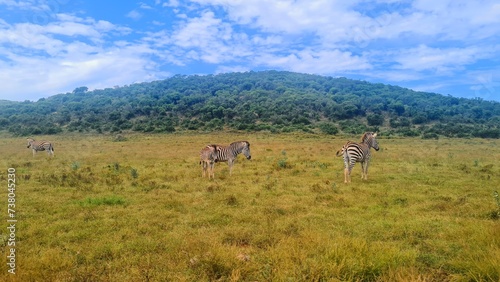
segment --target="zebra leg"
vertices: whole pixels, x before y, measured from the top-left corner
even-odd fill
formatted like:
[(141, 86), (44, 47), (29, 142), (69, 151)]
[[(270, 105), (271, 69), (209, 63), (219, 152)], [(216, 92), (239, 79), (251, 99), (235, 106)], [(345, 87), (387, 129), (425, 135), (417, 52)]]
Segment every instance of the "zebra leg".
[(206, 165), (206, 162), (205, 161), (201, 161), (202, 167), (202, 177), (205, 177), (206, 166), (205, 168)]
[(344, 153), (344, 183), (346, 183), (350, 182), (350, 164), (349, 160), (348, 155)]
[(206, 177), (210, 178), (209, 161), (208, 160), (204, 160), (203, 163), (203, 177), (208, 176)]
[(229, 170), (229, 174), (231, 177), (232, 173), (232, 169), (234, 162), (234, 160), (228, 160)]
[(365, 161), (361, 162), (361, 168), (362, 170), (361, 175), (361, 179), (366, 179), (366, 169), (367, 163), (368, 162)]
[(210, 169), (209, 180), (210, 178), (210, 174), (213, 180), (215, 178), (214, 175), (214, 163), (212, 160), (210, 163)]
[(356, 161), (352, 159), (350, 159), (350, 162), (347, 167), (347, 182), (345, 183), (351, 183), (351, 175), (353, 168), (355, 165)]
[(364, 172), (364, 179), (367, 180), (368, 180), (368, 169), (370, 161), (368, 160), (367, 160), (365, 165)]
[(346, 179), (345, 183), (351, 183), (351, 177), (352, 167), (348, 167), (346, 170)]

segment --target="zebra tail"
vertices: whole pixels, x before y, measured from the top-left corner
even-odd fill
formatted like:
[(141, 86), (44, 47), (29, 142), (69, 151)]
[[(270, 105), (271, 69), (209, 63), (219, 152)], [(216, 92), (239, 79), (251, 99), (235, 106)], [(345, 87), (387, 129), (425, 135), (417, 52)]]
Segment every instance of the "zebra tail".
[(346, 160), (350, 163), (350, 160), (351, 158), (347, 150), (348, 149), (344, 150), (343, 154)]
[(341, 149), (336, 152), (336, 156), (339, 157), (343, 155), (342, 153), (342, 149)]

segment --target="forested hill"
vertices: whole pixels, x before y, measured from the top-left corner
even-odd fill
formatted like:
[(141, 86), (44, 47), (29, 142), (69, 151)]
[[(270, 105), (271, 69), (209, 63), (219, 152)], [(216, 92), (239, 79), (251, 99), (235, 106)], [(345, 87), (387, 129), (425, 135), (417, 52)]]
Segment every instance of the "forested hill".
[(438, 136), (500, 138), (500, 103), (474, 99), (455, 98), (432, 93), (418, 92), (399, 87), (356, 80), (278, 71), (235, 73), (201, 76), (186, 76), (178, 75), (164, 80), (99, 90), (89, 91), (85, 86), (75, 89), (72, 93), (60, 94), (34, 102), (18, 102), (0, 101), (0, 130), (21, 136), (70, 132), (156, 132), (233, 130), (282, 132), (301, 131), (332, 134), (341, 133), (361, 133), (366, 130), (376, 130), (385, 135), (420, 136), (427, 138), (437, 138)]

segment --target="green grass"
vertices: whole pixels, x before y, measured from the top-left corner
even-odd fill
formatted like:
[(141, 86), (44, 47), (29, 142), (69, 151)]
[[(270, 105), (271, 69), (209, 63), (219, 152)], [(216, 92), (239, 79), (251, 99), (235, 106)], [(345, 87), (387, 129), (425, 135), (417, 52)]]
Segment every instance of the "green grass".
[(114, 195), (111, 195), (113, 196), (98, 198), (87, 198), (82, 201), (79, 201), (79, 204), (83, 207), (91, 207), (103, 205), (111, 205), (109, 206), (118, 205), (125, 205), (126, 201), (120, 197), (118, 197)]
[[(34, 159), (23, 138), (0, 138), (1, 167), (0, 182), (7, 187), (7, 167), (16, 168), (17, 256), (17, 275), (8, 274), (6, 263), (0, 267), (0, 281), (412, 281), (500, 281), (500, 220), (494, 216), (500, 209), (493, 192), (500, 190), (499, 140), (474, 139), (379, 139), (380, 151), (373, 152), (368, 181), (362, 181), (360, 164), (354, 167), (351, 184), (344, 184), (342, 159), (334, 154), (349, 138), (302, 134), (224, 134), (126, 135), (124, 141), (116, 142), (112, 136), (48, 136), (55, 146), (55, 157), (50, 159), (42, 151)], [(215, 181), (200, 177), (199, 152), (204, 145), (213, 143), (226, 144), (238, 140), (249, 140), (253, 159), (249, 161), (240, 156), (230, 178), (227, 163), (216, 164)], [(8, 230), (2, 227), (1, 235), (6, 257)], [(7, 189), (2, 189), (0, 207), (7, 208)]]

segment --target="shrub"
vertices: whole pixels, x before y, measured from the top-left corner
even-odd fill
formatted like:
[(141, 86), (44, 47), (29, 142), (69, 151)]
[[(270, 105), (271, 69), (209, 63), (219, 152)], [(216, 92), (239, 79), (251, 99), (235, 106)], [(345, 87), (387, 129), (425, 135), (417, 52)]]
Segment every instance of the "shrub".
[(324, 122), (319, 124), (319, 128), (321, 131), (322, 132), (326, 134), (333, 135), (337, 134), (339, 130), (338, 129), (333, 123)]
[(384, 119), (383, 115), (379, 114), (368, 114), (367, 117), (367, 121), (369, 126), (379, 126), (383, 125)]
[(422, 135), (422, 139), (437, 139), (435, 140), (439, 139), (439, 138), (438, 134), (437, 134), (433, 132), (426, 132)]

